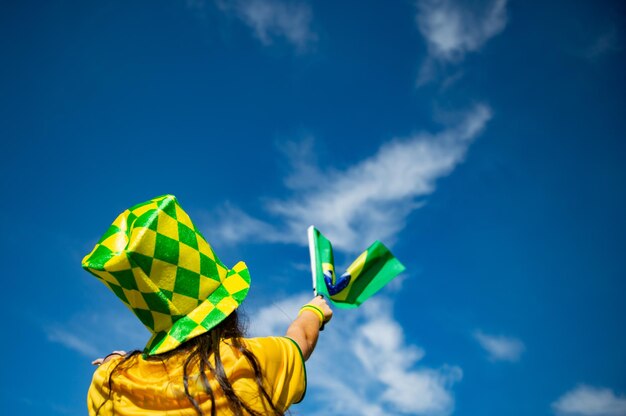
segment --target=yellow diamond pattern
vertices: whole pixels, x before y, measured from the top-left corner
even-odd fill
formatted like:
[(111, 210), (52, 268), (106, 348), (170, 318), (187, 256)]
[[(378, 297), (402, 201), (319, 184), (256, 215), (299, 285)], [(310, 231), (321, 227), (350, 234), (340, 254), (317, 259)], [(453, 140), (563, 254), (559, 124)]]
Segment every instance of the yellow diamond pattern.
[[(209, 330), (237, 308), (249, 287), (249, 275), (244, 263), (238, 263), (228, 277), (229, 270), (217, 259), (210, 245), (197, 231), (192, 221), (173, 196), (166, 195), (135, 206), (125, 211), (117, 217), (103, 238), (83, 260), (83, 267), (108, 284), (112, 291), (124, 301), (154, 335), (146, 349), (152, 354), (168, 351), (176, 347), (186, 340)], [(244, 292), (237, 300), (217, 290), (222, 285), (229, 294)], [(201, 262), (200, 252), (214, 263), (205, 271), (207, 266)], [(217, 273), (211, 276), (201, 276), (201, 270), (207, 273)]]

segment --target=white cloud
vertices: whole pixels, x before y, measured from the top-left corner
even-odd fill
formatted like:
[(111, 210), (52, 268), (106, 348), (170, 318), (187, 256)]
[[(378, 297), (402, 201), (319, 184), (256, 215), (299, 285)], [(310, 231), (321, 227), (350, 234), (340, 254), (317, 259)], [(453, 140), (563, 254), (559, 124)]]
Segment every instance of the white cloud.
[(406, 138), (397, 138), (386, 143), (373, 155), (343, 170), (317, 165), (308, 140), (301, 149), (294, 145), (286, 151), (295, 170), (285, 181), (286, 185), (292, 192), (291, 197), (280, 200), (270, 200), (265, 206), (266, 211), (278, 220), (271, 223), (256, 219), (231, 206), (227, 205), (211, 217), (211, 237), (223, 242), (254, 241), (284, 242), (306, 245), (306, 228), (311, 224), (316, 225), (333, 243), (335, 247), (354, 252), (366, 249), (364, 245), (379, 239), (390, 245), (394, 243), (397, 235), (405, 226), (408, 215), (425, 203), (422, 198), (434, 192), (436, 180), (451, 173), (456, 166), (462, 162), (471, 143), (482, 132), (491, 116), (491, 108), (479, 104), (463, 115), (460, 122), (445, 129), (437, 134), (419, 133)]
[(225, 11), (234, 13), (238, 17), (254, 31), (256, 37), (265, 45), (272, 44), (276, 37), (282, 37), (302, 52), (318, 38), (311, 28), (312, 20), (312, 12), (310, 7), (305, 1), (257, 0), (218, 0), (216, 2), (219, 8)]
[(133, 313), (121, 305), (114, 304), (105, 310), (98, 312), (90, 312), (77, 314), (65, 323), (58, 323), (50, 325), (44, 328), (49, 341), (58, 343), (91, 359), (101, 357), (115, 350), (125, 350), (142, 349), (150, 337), (150, 333), (140, 322)]
[(593, 39), (593, 41), (585, 47), (580, 49), (577, 54), (581, 57), (592, 61), (597, 59), (603, 55), (621, 50), (621, 46), (619, 40), (619, 36), (615, 27), (611, 27)]
[(566, 393), (552, 404), (552, 408), (556, 414), (560, 415), (579, 416), (622, 416), (626, 415), (626, 398), (622, 395), (616, 396), (613, 391), (607, 388), (601, 388), (585, 385), (581, 385)]
[(296, 316), (301, 306), (310, 300), (314, 296), (302, 293), (287, 298), (278, 302), (274, 302), (269, 306), (256, 310), (249, 314), (251, 324), (250, 331), (253, 336), (257, 336), (280, 335), (285, 333), (289, 325)]
[(477, 10), (468, 8), (468, 3), (447, 0), (420, 0), (418, 4), (418, 11), (417, 20), (420, 31), (427, 41), (430, 55), (445, 60), (454, 61), (463, 58), (466, 53), (478, 50), (488, 40), (503, 30), (506, 25), (506, 0), (495, 0), (490, 2), (484, 7)]
[(210, 222), (212, 218), (215, 223), (210, 226), (210, 233), (211, 239), (215, 238), (224, 243), (235, 243), (241, 241), (251, 241), (284, 242), (284, 236), (271, 225), (267, 223), (252, 217), (237, 207), (229, 203), (225, 203), (214, 212), (208, 219)]
[(470, 3), (451, 0), (418, 0), (416, 20), (420, 31), (426, 41), (428, 49), (428, 54), (423, 63), (417, 81), (417, 86), (422, 85), (432, 80), (436, 77), (438, 66), (447, 63), (461, 61), (467, 53), (477, 51), (491, 38), (499, 33), (505, 28), (507, 21), (506, 8), (507, 0), (490, 0), (478, 7), (475, 2)]
[(488, 352), (490, 360), (495, 361), (509, 361), (513, 362), (518, 361), (525, 348), (524, 344), (518, 339), (509, 337), (490, 335), (484, 333), (480, 331), (477, 331), (473, 334), (475, 338), (482, 347)]
[(55, 326), (47, 329), (48, 340), (54, 342), (60, 343), (68, 348), (76, 351), (85, 356), (94, 358), (98, 353), (97, 348), (84, 338), (80, 337), (64, 328)]
[[(417, 365), (424, 357), (423, 349), (406, 343), (401, 325), (393, 318), (391, 301), (380, 297), (369, 301), (358, 309), (346, 311), (336, 310), (333, 319), (321, 334), (316, 350), (307, 364), (309, 386), (306, 401), (300, 407), (306, 406), (306, 414), (323, 415), (331, 414), (336, 415), (446, 415), (451, 413), (454, 407), (454, 399), (451, 389), (452, 385), (463, 377), (459, 367), (445, 365), (440, 368), (430, 368)], [(252, 315), (251, 327), (256, 335), (274, 335), (284, 333), (300, 306), (309, 300), (310, 296), (304, 294), (289, 298), (282, 302), (262, 309)]]

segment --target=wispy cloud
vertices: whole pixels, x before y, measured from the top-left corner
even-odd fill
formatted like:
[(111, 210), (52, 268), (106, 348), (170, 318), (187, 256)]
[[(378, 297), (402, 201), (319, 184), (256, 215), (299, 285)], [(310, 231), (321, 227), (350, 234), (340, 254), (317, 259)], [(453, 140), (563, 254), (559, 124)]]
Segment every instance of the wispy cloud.
[(48, 325), (44, 328), (48, 341), (58, 343), (86, 357), (93, 359), (107, 354), (114, 350), (124, 350), (141, 349), (149, 339), (150, 333), (132, 313), (119, 305), (112, 305), (110, 309), (106, 311), (79, 313), (66, 322)]
[(618, 33), (614, 26), (596, 36), (589, 44), (577, 51), (577, 55), (588, 60), (593, 61), (609, 53), (621, 50)]
[(48, 340), (54, 342), (59, 343), (70, 349), (74, 350), (87, 357), (94, 357), (98, 354), (98, 350), (87, 338), (81, 337), (70, 331), (62, 327), (54, 326), (47, 329)]
[(489, 355), (489, 359), (493, 361), (508, 361), (513, 362), (518, 361), (525, 348), (524, 344), (518, 339), (510, 337), (491, 335), (486, 334), (481, 331), (475, 331), (474, 337), (482, 347), (486, 350)]
[(297, 315), (299, 308), (311, 299), (311, 294), (304, 293), (300, 293), (273, 303), (269, 306), (254, 310), (248, 313), (251, 322), (250, 329), (250, 333), (254, 336), (264, 336), (284, 334), (292, 321)]
[[(459, 367), (444, 365), (439, 368), (432, 368), (418, 365), (425, 355), (424, 349), (406, 343), (401, 325), (393, 317), (391, 300), (378, 297), (369, 301), (360, 308), (346, 312), (339, 311), (323, 332), (315, 352), (307, 364), (309, 383), (306, 405), (306, 414), (323, 415), (331, 414), (336, 415), (447, 415), (453, 411), (454, 404), (452, 385), (462, 379), (462, 371)], [(300, 306), (309, 299), (309, 295), (297, 295), (271, 306), (261, 309), (253, 314), (252, 328), (257, 335), (279, 334), (284, 332)]]
[(447, 63), (458, 63), (469, 53), (479, 50), (488, 40), (499, 33), (505, 28), (507, 21), (506, 8), (507, 0), (492, 0), (478, 8), (475, 2), (465, 2), (450, 0), (418, 0), (416, 20), (420, 31), (426, 41), (428, 53), (422, 65), (417, 82), (418, 86), (427, 83), (435, 78), (439, 67)]
[(482, 132), (491, 116), (491, 109), (485, 105), (479, 104), (462, 115), (459, 122), (449, 126), (437, 134), (420, 133), (404, 138), (396, 138), (384, 144), (377, 153), (343, 170), (335, 169), (331, 166), (318, 164), (309, 142), (305, 141), (303, 146), (291, 145), (286, 149), (293, 171), (284, 181), (292, 196), (285, 199), (272, 199), (263, 206), (273, 221), (264, 221), (253, 217), (231, 205), (225, 205), (211, 217), (211, 237), (225, 243), (243, 241), (262, 241), (306, 244), (306, 228), (313, 223), (339, 248), (350, 251), (364, 250), (363, 244), (379, 239), (388, 244), (393, 244), (397, 235), (405, 226), (408, 215), (424, 204), (423, 197), (435, 192), (437, 179), (450, 174), (457, 165), (462, 162), (471, 143)]
[(622, 416), (626, 415), (626, 397), (622, 395), (618, 396), (610, 389), (606, 388), (600, 388), (587, 385), (580, 385), (566, 393), (552, 404), (552, 408), (556, 414), (566, 416)]
[(216, 3), (221, 10), (235, 15), (251, 28), (256, 36), (263, 45), (271, 45), (276, 38), (283, 38), (296, 47), (298, 51), (303, 51), (317, 40), (317, 36), (312, 28), (312, 20), (313, 16), (311, 8), (305, 1), (259, 0), (217, 0)]

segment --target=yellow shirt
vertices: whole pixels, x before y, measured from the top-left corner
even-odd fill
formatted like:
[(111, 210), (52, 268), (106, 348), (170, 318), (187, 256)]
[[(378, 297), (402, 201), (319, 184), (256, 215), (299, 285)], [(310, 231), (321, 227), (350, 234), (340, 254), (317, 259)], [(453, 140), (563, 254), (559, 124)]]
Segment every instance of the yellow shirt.
[[(165, 360), (145, 359), (138, 355), (121, 364), (114, 373), (110, 400), (108, 382), (110, 373), (123, 358), (112, 359), (96, 369), (88, 394), (88, 409), (91, 416), (95, 415), (101, 404), (105, 403), (98, 414), (102, 416), (114, 415), (125, 416), (142, 416), (156, 414), (186, 415), (197, 416), (196, 412), (184, 393), (183, 378), (183, 365), (187, 355), (177, 354)], [(244, 344), (257, 357), (264, 379), (264, 386), (277, 408), (284, 412), (292, 404), (303, 400), (306, 388), (306, 371), (301, 352), (295, 341), (285, 337), (243, 339)], [(253, 370), (248, 361), (242, 354), (229, 344), (229, 340), (224, 340), (220, 348), (221, 359), (227, 376), (238, 396), (254, 409), (262, 413), (267, 413), (269, 408), (260, 397)], [(199, 403), (205, 415), (211, 415), (211, 402), (208, 395), (204, 393), (197, 365), (189, 365), (189, 391)], [(211, 374), (206, 370), (210, 385), (215, 396), (216, 415), (232, 415), (227, 402), (216, 380), (212, 379)]]

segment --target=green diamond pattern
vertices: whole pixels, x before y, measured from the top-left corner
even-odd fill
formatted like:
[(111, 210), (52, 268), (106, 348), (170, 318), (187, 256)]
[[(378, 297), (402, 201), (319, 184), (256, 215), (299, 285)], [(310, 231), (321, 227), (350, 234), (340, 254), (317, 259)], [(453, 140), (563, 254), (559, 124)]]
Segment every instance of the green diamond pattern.
[(164, 213), (168, 215), (174, 219), (177, 219), (176, 214), (175, 204), (175, 200), (171, 199), (164, 199), (164, 203), (162, 203), (160, 207)]
[(212, 303), (216, 305), (219, 301), (220, 300), (226, 297), (230, 296), (229, 292), (222, 286), (221, 285), (217, 287), (217, 289), (210, 295), (209, 299)]
[(114, 225), (111, 225), (107, 231), (105, 233), (100, 239), (98, 242), (98, 244), (103, 243), (101, 242), (105, 241), (108, 237), (122, 231), (116, 226)]
[(130, 252), (129, 256), (132, 262), (140, 268), (148, 277), (151, 273), (152, 264), (153, 262), (153, 258), (140, 253)]
[(215, 326), (215, 324), (221, 322), (225, 317), (224, 313), (223, 313), (218, 309), (213, 309), (203, 320), (201, 323), (205, 328), (209, 328)]
[[(123, 212), (114, 223), (123, 225), (124, 229), (112, 224), (99, 241), (92, 253), (84, 259), (83, 266), (106, 284), (115, 295), (128, 305), (145, 326), (155, 334), (147, 347), (150, 352), (162, 347), (168, 350), (175, 348), (174, 340), (180, 343), (187, 341), (190, 333), (200, 326), (210, 329), (223, 320), (229, 311), (221, 311), (216, 307), (206, 316), (192, 314), (193, 319), (185, 315), (173, 315), (174, 311), (189, 313), (189, 297), (199, 306), (205, 301), (217, 306), (223, 298), (231, 296), (240, 304), (247, 292), (247, 287), (233, 296), (221, 285), (206, 299), (199, 299), (200, 279), (209, 278), (220, 281), (217, 264), (227, 269), (216, 256), (214, 260), (207, 256), (215, 254), (200, 252), (200, 243), (204, 238), (196, 226), (185, 218), (177, 219), (177, 201), (173, 196), (165, 195), (137, 205)], [(156, 234), (156, 240), (145, 240), (145, 244), (154, 244), (154, 256), (124, 250), (120, 252), (109, 237), (118, 233), (124, 233), (129, 240), (133, 234), (138, 240), (127, 246), (140, 247), (143, 236), (151, 237), (150, 233), (133, 233), (133, 229), (141, 227), (153, 230)], [(165, 214), (177, 221), (178, 241), (158, 232), (158, 221)], [(174, 281), (154, 278), (156, 259), (175, 266)], [(181, 247), (194, 249), (197, 253), (189, 254), (189, 249), (182, 251), (186, 255), (200, 256), (199, 265), (195, 259), (180, 259)], [(158, 271), (164, 273), (172, 273), (174, 269), (160, 263)], [(127, 297), (128, 290), (141, 295), (141, 299), (135, 296)], [(144, 252), (150, 246), (145, 245), (138, 250)], [(249, 282), (246, 269), (242, 277)], [(102, 273), (109, 274), (105, 279), (97, 275)], [(199, 270), (189, 270), (185, 267), (199, 267)], [(185, 295), (185, 299), (173, 295)]]
[(196, 233), (185, 225), (181, 223), (178, 223), (178, 230), (180, 242), (185, 244), (195, 249), (198, 249), (198, 245), (196, 235)]
[(134, 227), (140, 227), (147, 228), (156, 232), (157, 228), (158, 222), (157, 210), (150, 210), (138, 217), (134, 224)]
[(198, 324), (186, 316), (176, 322), (172, 330), (169, 335), (181, 342), (185, 342), (184, 341), (189, 333), (198, 326)]
[(134, 276), (132, 270), (124, 270), (118, 271), (110, 272), (117, 280), (120, 286), (128, 290), (138, 290), (137, 284)]
[(112, 283), (107, 283), (110, 289), (114, 292), (116, 296), (121, 299), (124, 303), (129, 304), (129, 302), (124, 293), (123, 289), (119, 286)]
[(220, 280), (215, 262), (209, 258), (209, 257), (202, 253), (200, 253), (200, 273), (204, 276), (211, 278), (218, 281)]
[(90, 267), (95, 269), (104, 270), (104, 266), (107, 261), (114, 257), (115, 253), (108, 248), (100, 244), (96, 249), (92, 255), (90, 259)]
[(135, 314), (140, 320), (144, 325), (150, 328), (154, 328), (154, 319), (152, 313), (148, 310), (141, 309), (137, 308), (133, 308), (133, 311)]
[(190, 297), (194, 298), (198, 298), (199, 294), (199, 289), (200, 275), (196, 273), (180, 267), (177, 270), (174, 292)]
[(170, 309), (168, 305), (169, 299), (163, 293), (159, 292), (156, 293), (141, 293), (144, 299), (150, 310), (158, 312), (165, 314), (170, 314)]
[(131, 211), (128, 216), (127, 219), (127, 224), (129, 228), (132, 227), (133, 227), (134, 223), (137, 218), (137, 216)]
[(175, 240), (161, 234), (157, 233), (156, 240), (155, 255), (153, 256), (157, 259), (173, 264), (177, 264), (179, 256), (179, 243)]

